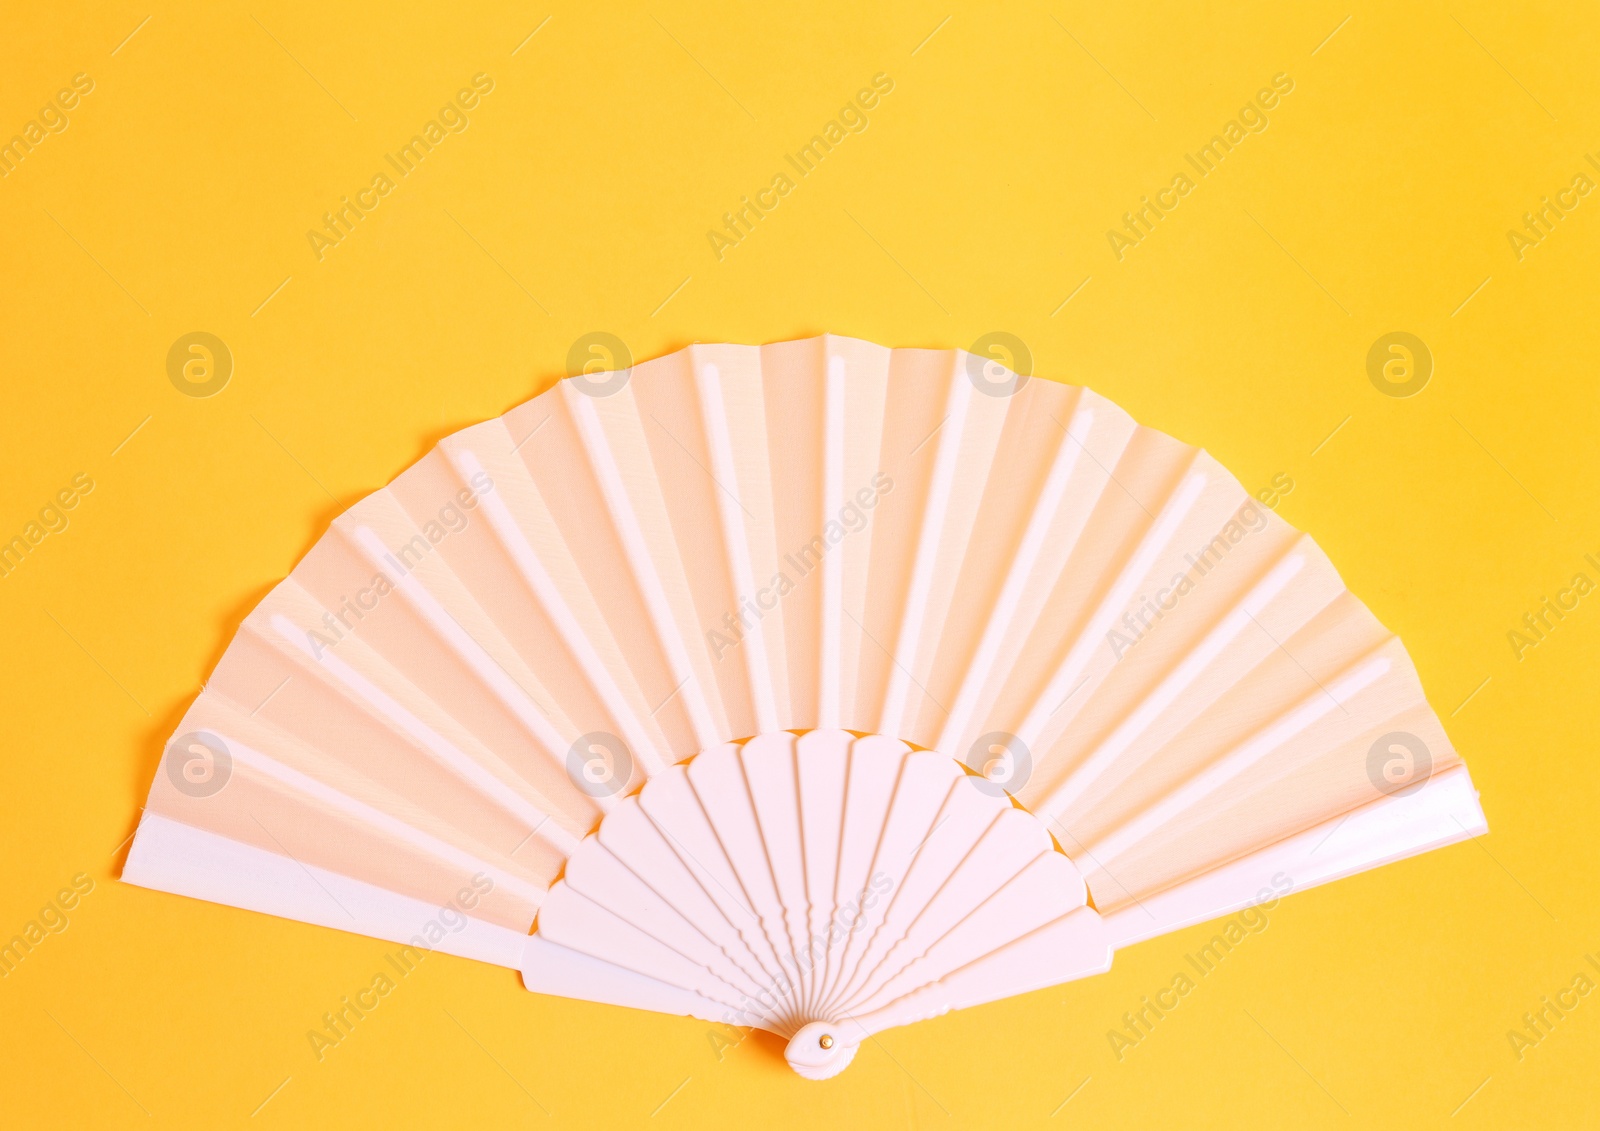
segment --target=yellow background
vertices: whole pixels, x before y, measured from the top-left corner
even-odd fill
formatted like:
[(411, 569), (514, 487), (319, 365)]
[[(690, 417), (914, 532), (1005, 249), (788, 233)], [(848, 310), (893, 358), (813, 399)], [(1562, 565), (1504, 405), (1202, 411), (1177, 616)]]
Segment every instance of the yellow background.
[[(1595, 312), (1600, 196), (1589, 197), (1519, 262), (1505, 234), (1600, 152), (1600, 16), (1563, 3), (1157, 5), (707, 5), (415, 8), (260, 0), (257, 5), (10, 5), (1, 21), (0, 139), (11, 136), (78, 71), (96, 82), (69, 122), (0, 182), (4, 274), (0, 534), (8, 539), (80, 471), (97, 487), (0, 588), (6, 774), (0, 800), (0, 940), (14, 934), (77, 872), (97, 881), (70, 921), (0, 983), (0, 1122), (9, 1127), (870, 1125), (1576, 1127), (1600, 1124), (1600, 994), (1589, 998), (1519, 1062), (1506, 1035), (1600, 951), (1596, 898), (1600, 594), (1518, 661), (1506, 634), (1600, 551)], [(503, 411), (562, 377), (575, 338), (613, 331), (642, 359), (695, 340), (763, 342), (831, 330), (893, 345), (964, 346), (997, 329), (1027, 341), (1037, 373), (1090, 385), (1148, 423), (1208, 449), (1252, 488), (1293, 477), (1279, 513), (1318, 538), (1353, 588), (1404, 641), (1481, 792), (1492, 835), (1292, 898), (1120, 1063), (1105, 1036), (1210, 933), (1198, 928), (1120, 952), (1109, 975), (885, 1033), (831, 1084), (799, 1081), (763, 1034), (718, 1054), (703, 1023), (528, 995), (509, 970), (432, 957), (319, 1064), (304, 1034), (381, 968), (384, 943), (124, 886), (115, 877), (163, 742), (243, 615), (345, 506), (388, 480), (442, 434)], [(470, 121), (319, 263), (304, 235), (479, 71), (496, 82)], [(1280, 71), (1296, 84), (1269, 121), (1119, 263), (1104, 235)], [(855, 134), (719, 263), (705, 235), (880, 71), (896, 86)], [(210, 400), (182, 396), (166, 377), (168, 346), (194, 329), (220, 335), (237, 360), (230, 385)], [(1367, 348), (1393, 329), (1422, 336), (1437, 366), (1420, 395), (1395, 400), (1367, 380)]]

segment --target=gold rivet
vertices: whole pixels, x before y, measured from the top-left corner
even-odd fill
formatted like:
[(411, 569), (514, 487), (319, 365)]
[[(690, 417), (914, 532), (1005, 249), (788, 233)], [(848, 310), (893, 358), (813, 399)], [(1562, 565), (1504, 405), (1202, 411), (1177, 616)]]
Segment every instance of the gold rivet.
[(823, 1049), (831, 1049), (834, 1043), (834, 1039), (831, 1035), (823, 1034), (818, 1042)]

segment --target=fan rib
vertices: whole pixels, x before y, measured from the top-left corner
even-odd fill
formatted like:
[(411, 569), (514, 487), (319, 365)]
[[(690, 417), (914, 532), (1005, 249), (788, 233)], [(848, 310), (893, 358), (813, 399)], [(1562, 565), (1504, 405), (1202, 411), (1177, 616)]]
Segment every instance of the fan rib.
[(278, 761), (236, 739), (229, 742), (229, 751), (236, 763), (250, 768), (293, 791), (343, 813), (354, 820), (457, 868), (470, 875), (481, 870), (523, 899), (538, 905), (544, 894), (542, 889), (471, 852), (449, 843)]
[[(610, 672), (504, 502), (495, 492), (485, 492), (479, 500), (498, 544), (502, 547), (537, 603), (547, 617), (590, 688), (602, 702), (631, 749), (642, 758), (650, 775), (659, 772), (669, 761), (645, 729), (632, 706), (626, 700), (617, 678)], [(470, 480), (474, 474), (486, 474), (477, 456), (469, 450), (449, 453), (463, 479)]]
[[(963, 820), (969, 821), (982, 810), (975, 807), (982, 795), (963, 785), (963, 776), (952, 767), (945, 779), (947, 786), (938, 797), (938, 802), (927, 815), (926, 826), (917, 820), (917, 807), (924, 800), (913, 795), (907, 819), (914, 821), (913, 830), (926, 827), (926, 831), (896, 868), (897, 859), (905, 846), (889, 842), (897, 850), (887, 863), (892, 880), (898, 872), (898, 882), (862, 948), (854, 970), (839, 993), (843, 1000), (852, 1000), (882, 961), (882, 957), (899, 939), (904, 930), (894, 916), (903, 903), (914, 879), (921, 880), (917, 870), (927, 858), (924, 854), (934, 842), (936, 833), (953, 821), (952, 832), (958, 831)], [(945, 849), (950, 843), (948, 835), (938, 843), (938, 848)], [(895, 809), (890, 812), (898, 814), (898, 797)], [(961, 802), (968, 805), (964, 813)]]
[(806, 904), (797, 781), (793, 760), (796, 737), (788, 732), (760, 735), (743, 745), (737, 757), (758, 840), (777, 902), (788, 948), (782, 959), (793, 966), (796, 989), (794, 996), (797, 1005), (804, 1001), (808, 979), (804, 959), (806, 951)]
[[(309, 863), (299, 863), (285, 855), (148, 810), (142, 816), (122, 872), (124, 882), (337, 930), (357, 931), (367, 936), (407, 944), (416, 943), (421, 927), (439, 914), (437, 905)], [(446, 932), (433, 946), (437, 951), (516, 969), (529, 940), (527, 932), (469, 916), (459, 932)]]
[(277, 633), (357, 695), (369, 713), (396, 731), (494, 804), (528, 825), (529, 829), (566, 856), (577, 849), (578, 839), (552, 819), (549, 814), (524, 799), (500, 778), (429, 727), (398, 702), (330, 651), (317, 656), (301, 631), (279, 613), (270, 622)]
[(915, 548), (911, 575), (897, 628), (888, 685), (877, 730), (881, 733), (902, 733), (913, 669), (917, 666), (921, 635), (949, 505), (972, 392), (971, 383), (958, 375), (952, 358), (946, 409), (946, 425), (939, 438)]
[(768, 853), (762, 840), (741, 753), (737, 747), (723, 747), (711, 752), (713, 760), (700, 757), (689, 763), (688, 776), (719, 849), (751, 907), (775, 957), (774, 992), (792, 998), (797, 989), (794, 975), (789, 972), (787, 957), (795, 947), (778, 894)]
[[(853, 1012), (866, 1010), (933, 949), (990, 902), (1000, 897), (1014, 879), (1022, 875), (1033, 863), (1053, 851), (1046, 837), (1042, 845), (1035, 843), (1029, 856), (1013, 868), (1002, 852), (999, 862), (985, 858), (1012, 828), (1006, 813), (1021, 813), (1008, 808), (995, 811), (991, 821), (905, 925), (857, 990), (854, 1000), (841, 1007)], [(940, 915), (949, 910), (949, 904), (971, 895), (977, 901), (963, 911), (957, 901), (954, 919), (941, 929)], [(980, 884), (975, 888), (968, 885), (971, 872), (980, 870)], [(1036, 820), (1021, 817), (1030, 831), (1039, 831)], [(997, 922), (1009, 925), (1011, 920), (1001, 915)], [(917, 932), (926, 926), (922, 936)]]
[(1096, 779), (1121, 756), (1207, 669), (1248, 624), (1298, 575), (1306, 562), (1302, 553), (1286, 552), (1265, 575), (1247, 591), (1166, 676), (1130, 707), (1122, 722), (1106, 739), (1099, 743), (1037, 807), (1043, 811), (1061, 816), (1088, 790)]
[(1092, 652), (1101, 642), (1118, 609), (1125, 606), (1134, 590), (1150, 571), (1156, 558), (1170, 543), (1178, 527), (1194, 506), (1206, 484), (1205, 474), (1191, 469), (1169, 496), (1159, 513), (1149, 525), (1130, 559), (1119, 572), (1069, 649), (1063, 660), (1017, 730), (1018, 737), (1031, 748), (1037, 748), (1055, 708), (1067, 695), (1072, 683), (1088, 664)]
[(695, 993), (732, 1010), (744, 995), (711, 971), (563, 881), (555, 883), (539, 918), (539, 933), (554, 942), (590, 954), (622, 968)]
[(1141, 898), (1139, 904), (1113, 910), (1104, 918), (1114, 947), (1120, 948), (1201, 922), (1229, 915), (1283, 890), (1271, 884), (1274, 877), (1288, 878), (1296, 892), (1488, 832), (1470, 777), (1464, 766), (1457, 766), (1427, 779), (1417, 791), (1383, 796), (1184, 881)]
[[(545, 712), (489, 652), (471, 636), (416, 576), (414, 571), (404, 569), (374, 531), (364, 525), (354, 530), (353, 539), (372, 566), (381, 571), (387, 566), (398, 575), (390, 582), (395, 590), (426, 622), (440, 640), (481, 679), (483, 683), (539, 745), (550, 760), (565, 773), (566, 768), (563, 760), (567, 746)], [(610, 808), (610, 797), (598, 796), (594, 801), (604, 810)]]
[(575, 392), (569, 382), (558, 385), (606, 504), (606, 508), (627, 559), (628, 568), (649, 613), (651, 624), (684, 701), (700, 748), (709, 749), (724, 740), (715, 722), (662, 582), (655, 565), (619, 468), (616, 464), (591, 397)]
[(1253, 736), (1239, 744), (1116, 829), (1110, 830), (1083, 849), (1097, 861), (1116, 857), (1144, 837), (1259, 762), (1335, 709), (1340, 709), (1358, 693), (1376, 682), (1392, 668), (1389, 658), (1368, 656), (1354, 662), (1325, 688), (1319, 686)]
[[(983, 892), (980, 899), (892, 974), (850, 1006), (849, 1013), (869, 1013), (937, 984), (945, 975), (1083, 906), (1081, 900), (1069, 904), (1066, 889), (1058, 883), (1055, 861), (1059, 856), (1046, 846), (991, 890)], [(971, 934), (977, 934), (976, 946), (969, 940), (966, 950), (957, 945)]]
[[(798, 821), (807, 908), (806, 995), (801, 1009), (813, 1016), (820, 1004), (820, 992), (827, 979), (838, 902), (836, 897), (846, 801), (849, 744), (835, 732), (813, 731), (798, 738), (793, 760), (798, 808)], [(818, 939), (823, 940), (819, 955)]]
[[(833, 553), (822, 556), (822, 578), (819, 700), (816, 726), (826, 729), (842, 726), (841, 642), (844, 554)], [(840, 356), (829, 356), (824, 381), (823, 474), (821, 510), (816, 530), (824, 531), (831, 517), (844, 511), (845, 397), (846, 361)]]
[[(882, 866), (892, 862), (887, 858), (895, 852), (895, 841), (906, 821), (914, 816), (908, 796), (917, 788), (911, 781), (913, 774), (911, 757), (901, 757), (882, 815), (870, 812), (867, 816), (878, 824), (869, 872), (872, 877), (885, 873)], [(823, 998), (828, 1010), (834, 1010), (837, 1001), (846, 995), (887, 913), (887, 903), (881, 900), (863, 909), (845, 943), (837, 974), (832, 978)], [(928, 817), (929, 826), (937, 813), (936, 808)]]
[[(602, 847), (623, 867), (711, 945), (755, 987), (767, 980), (765, 971), (717, 906), (705, 896), (698, 883), (638, 804), (621, 807), (617, 813), (618, 820), (604, 822), (598, 833)], [(636, 838), (647, 831), (654, 843), (642, 846)], [(678, 862), (678, 874), (671, 874), (670, 862)]]
[[(873, 906), (863, 906), (869, 887), (876, 893), (875, 884), (890, 824), (884, 815), (894, 810), (908, 772), (910, 748), (897, 740), (875, 735), (853, 740), (850, 744), (850, 805), (846, 811), (846, 826), (857, 831), (855, 839), (871, 838), (866, 852), (859, 853), (866, 860), (850, 890), (859, 902), (835, 970), (830, 971), (822, 996), (823, 1008), (831, 1008), (842, 980), (853, 967), (852, 960)], [(886, 781), (873, 775), (886, 765), (892, 770)], [(872, 804), (881, 796), (881, 806)]]
[[(721, 489), (713, 492), (721, 524), (721, 539), (735, 590), (733, 607), (742, 611), (746, 599), (754, 600), (757, 591), (750, 551), (750, 543), (743, 516), (744, 506), (738, 496), (740, 482), (733, 454), (719, 365), (707, 363), (694, 366), (695, 385), (713, 478)], [(764, 621), (759, 615), (745, 630), (743, 654), (759, 732), (768, 733), (780, 728)]]
[(957, 750), (998, 657), (1005, 636), (1010, 630), (1051, 528), (1057, 519), (1087, 434), (1093, 428), (1094, 414), (1081, 395), (1054, 457), (1044, 489), (1032, 511), (1022, 539), (1014, 555), (999, 596), (987, 620), (980, 644), (963, 678), (950, 715), (934, 748), (948, 751)]
[(583, 865), (580, 870), (569, 869), (563, 880), (571, 889), (699, 967), (736, 992), (747, 996), (758, 989), (760, 981), (731, 960), (725, 965), (717, 961), (717, 956), (728, 957), (715, 940), (671, 903), (666, 895), (644, 880), (627, 862), (602, 844), (572, 861)]
[[(786, 980), (778, 954), (756, 912), (749, 906), (749, 896), (717, 838), (710, 820), (683, 767), (677, 767), (652, 782), (652, 792), (639, 794), (640, 809), (669, 844), (679, 860), (761, 968), (767, 992), (776, 995)], [(663, 819), (673, 812), (689, 824), (680, 824), (675, 833)], [(701, 852), (696, 854), (685, 841), (685, 836), (695, 840)], [(733, 916), (725, 902), (731, 902), (742, 917)], [(713, 861), (722, 873), (721, 877), (705, 861)], [(690, 831), (692, 824), (698, 824), (699, 838)], [(655, 808), (661, 817), (651, 811), (652, 802), (659, 802)], [(747, 933), (746, 922), (755, 930)], [(743, 898), (733, 892), (737, 886)]]

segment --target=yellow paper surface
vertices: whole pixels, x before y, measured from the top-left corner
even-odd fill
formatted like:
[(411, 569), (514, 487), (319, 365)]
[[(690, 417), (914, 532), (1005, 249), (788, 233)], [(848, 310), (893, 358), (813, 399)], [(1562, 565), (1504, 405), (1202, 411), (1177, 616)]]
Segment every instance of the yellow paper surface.
[[(1309, 5), (770, 5), (334, 6), (272, 0), (259, 6), (14, 5), (1, 17), (0, 142), (0, 229), (4, 234), (0, 540), (55, 525), (0, 583), (6, 773), (0, 800), (0, 944), (33, 928), (40, 941), (0, 979), (0, 1119), (7, 1127), (759, 1126), (1582, 1127), (1599, 1123), (1600, 993), (1596, 900), (1600, 593), (1576, 594), (1575, 575), (1600, 585), (1595, 296), (1600, 249), (1600, 16), (1568, 6)], [(763, 342), (830, 330), (896, 345), (968, 346), (997, 331), (1025, 342), (1035, 373), (1091, 385), (1145, 422), (1206, 448), (1324, 547), (1357, 593), (1403, 638), (1482, 795), (1491, 836), (1285, 900), (1210, 974), (1187, 962), (1218, 928), (1196, 928), (1119, 953), (1109, 975), (882, 1034), (827, 1085), (794, 1078), (773, 1038), (709, 1032), (703, 1023), (529, 995), (511, 972), (438, 955), (400, 976), (379, 942), (124, 886), (114, 879), (163, 743), (239, 620), (345, 506), (388, 480), (441, 435), (507, 409), (589, 359), (617, 360), (585, 334), (614, 334), (639, 359), (697, 340)], [(383, 973), (395, 988), (320, 1060), (306, 1034)], [(1127, 1048), (1107, 1036), (1185, 972), (1195, 986)], [(1368, 352), (1392, 331), (1420, 338), (1432, 360), (1426, 385), (1398, 398), (1410, 355)], [(233, 361), (222, 391), (196, 398), (220, 352), (168, 354), (191, 332), (215, 336)]]

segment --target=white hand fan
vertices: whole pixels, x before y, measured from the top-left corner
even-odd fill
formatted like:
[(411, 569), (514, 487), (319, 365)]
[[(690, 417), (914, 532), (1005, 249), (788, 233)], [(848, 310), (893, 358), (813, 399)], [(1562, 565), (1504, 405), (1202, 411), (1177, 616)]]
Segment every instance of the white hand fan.
[(1106, 969), (1112, 948), (1486, 831), (1471, 781), (1427, 703), (1404, 647), (1351, 595), (1316, 545), (1272, 515), (1206, 454), (1145, 428), (1090, 390), (1028, 379), (961, 351), (896, 350), (831, 336), (759, 347), (699, 346), (624, 371), (573, 378), (499, 418), (454, 434), (387, 487), (353, 506), (246, 619), (170, 744), (123, 872), (129, 882), (507, 965), (537, 991), (763, 1027), (789, 1038), (790, 1065), (813, 1079), (841, 1071), (862, 1039), (884, 1028)]

